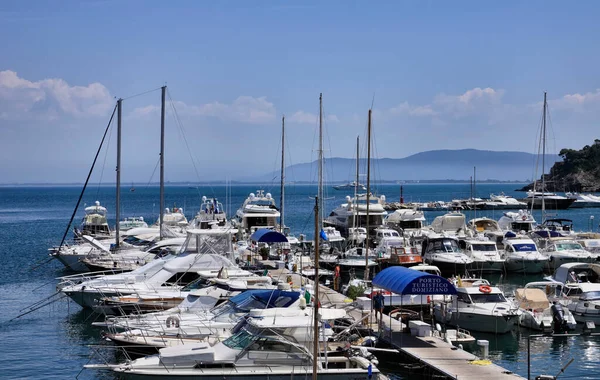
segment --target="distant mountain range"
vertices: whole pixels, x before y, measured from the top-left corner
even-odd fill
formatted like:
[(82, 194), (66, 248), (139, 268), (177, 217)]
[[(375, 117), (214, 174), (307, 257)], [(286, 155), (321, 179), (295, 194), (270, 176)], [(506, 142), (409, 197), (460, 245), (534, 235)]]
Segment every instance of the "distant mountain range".
[[(477, 180), (520, 181), (527, 181), (541, 176), (541, 156), (539, 161), (537, 174), (535, 171), (537, 155), (523, 152), (493, 151), (470, 149), (462, 150), (435, 150), (418, 153), (407, 157), (394, 159), (388, 158), (372, 159), (372, 180), (379, 181), (396, 181), (443, 180), (469, 180), (473, 173), (475, 166)], [(353, 180), (355, 176), (356, 159), (336, 158), (325, 159), (325, 182), (347, 182)], [(292, 165), (286, 168), (286, 182), (307, 182), (316, 181), (318, 166), (316, 162), (304, 163)], [(274, 178), (279, 178), (279, 172), (273, 172), (261, 178), (245, 178), (240, 181), (270, 181)], [(561, 160), (558, 155), (546, 155), (545, 163), (548, 169), (556, 162)], [(366, 159), (361, 159), (360, 166), (362, 173), (359, 182), (366, 182), (364, 175), (366, 171)]]

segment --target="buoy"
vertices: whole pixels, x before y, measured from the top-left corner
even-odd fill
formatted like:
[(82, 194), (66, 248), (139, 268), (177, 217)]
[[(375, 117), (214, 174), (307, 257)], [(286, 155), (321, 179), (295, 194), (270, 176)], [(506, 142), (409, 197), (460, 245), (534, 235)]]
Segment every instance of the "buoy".
[(480, 286), (479, 287), (479, 291), (483, 293), (489, 293), (493, 290), (492, 289), (490, 286), (486, 285), (482, 285)]

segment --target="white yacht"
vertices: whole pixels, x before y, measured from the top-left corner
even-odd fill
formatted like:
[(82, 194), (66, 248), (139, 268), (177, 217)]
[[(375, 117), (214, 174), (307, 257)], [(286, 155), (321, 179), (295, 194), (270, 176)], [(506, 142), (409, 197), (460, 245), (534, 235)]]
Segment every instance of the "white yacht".
[(531, 274), (542, 273), (547, 264), (548, 260), (547, 256), (538, 251), (536, 243), (532, 239), (524, 237), (507, 237), (503, 241), (504, 249), (505, 267), (508, 272)]
[(242, 205), (237, 211), (233, 222), (236, 227), (240, 227), (247, 233), (251, 233), (256, 229), (260, 228), (277, 227), (277, 220), (280, 216), (280, 211), (276, 206), (273, 198), (270, 193), (264, 193), (264, 190), (257, 190), (257, 194), (250, 193)]
[(147, 224), (142, 216), (138, 217), (128, 217), (123, 220), (119, 222), (119, 230), (122, 232), (127, 231), (133, 228), (138, 228), (140, 227), (144, 228), (148, 227), (148, 224)]
[(580, 194), (576, 192), (572, 193), (569, 192), (564, 195), (569, 198), (575, 199), (575, 202), (570, 205), (569, 208), (593, 208), (600, 207), (600, 197), (592, 194)]
[(222, 225), (226, 224), (227, 216), (223, 204), (215, 198), (208, 198), (204, 195), (201, 199), (200, 209), (194, 218), (191, 223), (192, 228), (204, 229), (211, 228), (213, 224)]
[(513, 197), (505, 195), (504, 193), (494, 195), (496, 194), (490, 194), (490, 199), (485, 203), (493, 209), (503, 210), (508, 209), (527, 209), (527, 203), (518, 200)]
[(541, 252), (548, 256), (547, 268), (551, 271), (553, 271), (565, 263), (576, 262), (582, 262), (593, 263), (598, 261), (598, 255), (585, 250), (579, 242), (568, 238), (550, 238), (537, 240)]
[[(163, 214), (163, 226), (180, 227), (182, 228), (188, 226), (188, 221), (184, 213), (183, 208), (174, 207), (172, 208), (166, 208)], [(158, 227), (160, 220), (156, 220), (158, 221), (154, 224)]]
[(467, 256), (460, 248), (456, 237), (433, 234), (423, 242), (422, 255), (425, 263), (437, 266), (445, 274), (461, 275), (465, 273), (468, 268), (472, 265), (473, 259)]
[(567, 306), (574, 316), (576, 321), (580, 323), (584, 323), (587, 321), (593, 321), (596, 325), (600, 325), (600, 283), (573, 283), (569, 288), (569, 296), (572, 297), (570, 302)]
[(332, 186), (336, 190), (346, 190), (355, 189), (358, 191), (365, 191), (367, 190), (365, 185), (355, 182), (357, 181), (353, 181), (348, 183)]
[(497, 243), (501, 242), (504, 236), (504, 231), (500, 227), (497, 221), (484, 217), (469, 220), (467, 227), (472, 231), (474, 235), (483, 235), (493, 241)]
[(464, 240), (465, 247), (464, 251), (466, 255), (470, 257), (473, 261), (469, 269), (472, 272), (500, 272), (504, 271), (505, 260), (497, 248), (495, 241), (491, 241), (486, 237), (480, 235), (476, 238)]
[(355, 268), (364, 268), (365, 266), (372, 267), (377, 265), (377, 257), (375, 249), (369, 249), (369, 255), (368, 260), (365, 256), (368, 249), (361, 247), (352, 247), (343, 253), (339, 259), (338, 258), (337, 264), (346, 269)]
[[(333, 210), (323, 221), (324, 226), (333, 226), (340, 231), (343, 236), (348, 236), (349, 227), (367, 227), (367, 194), (359, 194), (356, 198), (346, 197), (346, 202)], [(377, 196), (371, 195), (369, 198), (369, 226), (373, 229), (383, 225), (387, 212), (384, 208), (385, 200), (385, 195)]]
[[(312, 329), (313, 317), (309, 312), (302, 316), (285, 317), (251, 316), (236, 326), (231, 337), (212, 346), (206, 342), (161, 349), (159, 354), (115, 365), (88, 365), (87, 368), (110, 368), (120, 376), (134, 379), (152, 377), (161, 377), (221, 379), (226, 378), (253, 379), (288, 379), (292, 377), (305, 377), (313, 373), (313, 360), (317, 360), (317, 374), (319, 378), (327, 380), (371, 377), (375, 379), (379, 378), (379, 371), (375, 365), (376, 361), (369, 355), (363, 355), (352, 350), (330, 350), (328, 354), (321, 355), (312, 351), (307, 329)], [(321, 315), (322, 329), (328, 331), (327, 315)], [(329, 335), (319, 334), (324, 338)]]
[(528, 191), (527, 196), (524, 200), (528, 204), (528, 208), (532, 208), (532, 204), (534, 209), (541, 209), (543, 204), (546, 210), (568, 209), (575, 201), (574, 199), (548, 192)]
[(523, 231), (527, 233), (534, 230), (537, 223), (531, 214), (531, 213), (526, 210), (520, 210), (517, 212), (507, 212), (499, 219), (498, 224), (500, 228), (504, 231), (512, 231), (516, 233)]
[(180, 251), (177, 255), (169, 255), (156, 259), (141, 267), (128, 273), (109, 275), (78, 275), (61, 277), (61, 281), (56, 288), (70, 297), (81, 306), (87, 308), (93, 308), (102, 297), (121, 296), (140, 292), (149, 293), (164, 290), (178, 290), (200, 277), (198, 271), (214, 271), (215, 277), (222, 268), (227, 268), (230, 276), (237, 275), (249, 276), (250, 272), (239, 269), (230, 259), (233, 251), (230, 232), (209, 230), (188, 230), (188, 236)]
[(467, 236), (466, 234), (468, 230), (466, 224), (466, 219), (464, 214), (457, 212), (451, 212), (446, 214), (436, 217), (433, 221), (427, 228), (437, 234), (443, 234), (447, 236), (453, 236), (459, 238), (463, 238)]
[(535, 330), (548, 331), (553, 331), (559, 333), (575, 329), (577, 323), (572, 313), (566, 308), (559, 303), (565, 296), (562, 291), (562, 285), (556, 282), (548, 281), (538, 281), (525, 284), (525, 288), (518, 288), (515, 292), (515, 298), (518, 303), (521, 313), (519, 320), (521, 326)]
[(107, 211), (105, 207), (101, 206), (99, 201), (96, 201), (94, 205), (85, 208), (85, 213), (78, 231), (76, 228), (76, 237), (80, 237), (80, 235), (88, 235), (99, 238), (112, 236), (107, 220)]
[(423, 227), (425, 227), (425, 222), (426, 220), (423, 211), (416, 209), (399, 209), (387, 215), (385, 222), (388, 226), (397, 230), (402, 233), (406, 237), (421, 236)]
[(437, 321), (469, 330), (474, 331), (493, 333), (506, 333), (512, 330), (519, 320), (519, 313), (518, 309), (514, 304), (507, 300), (502, 292), (499, 288), (486, 285), (479, 285), (481, 286), (457, 287), (457, 295), (451, 297), (451, 300), (445, 301), (436, 300), (434, 307), (434, 316)]

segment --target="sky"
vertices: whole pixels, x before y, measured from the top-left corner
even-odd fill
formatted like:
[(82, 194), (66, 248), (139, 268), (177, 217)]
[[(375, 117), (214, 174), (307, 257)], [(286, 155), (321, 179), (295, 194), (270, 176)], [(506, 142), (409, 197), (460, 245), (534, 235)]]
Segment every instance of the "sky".
[[(557, 154), (563, 148), (579, 149), (599, 138), (600, 98), (598, 2), (590, 1), (566, 2), (548, 1), (504, 2), (384, 1), (182, 1), (100, 0), (78, 1), (0, 1), (0, 183), (55, 183), (84, 182), (118, 98), (123, 98), (121, 181), (158, 182), (157, 166), (160, 144), (160, 86), (167, 85), (165, 176), (168, 181), (199, 181), (247, 178), (278, 170), (281, 152), (281, 117), (286, 116), (286, 164), (306, 163), (317, 158), (319, 94), (323, 93), (325, 157), (354, 157), (356, 136), (366, 139), (368, 109), (372, 108), (373, 158), (400, 158), (427, 150), (472, 148), (488, 150), (536, 152), (544, 91), (549, 95), (548, 152)], [(94, 181), (114, 182), (116, 162), (116, 125), (114, 121), (93, 174)]]

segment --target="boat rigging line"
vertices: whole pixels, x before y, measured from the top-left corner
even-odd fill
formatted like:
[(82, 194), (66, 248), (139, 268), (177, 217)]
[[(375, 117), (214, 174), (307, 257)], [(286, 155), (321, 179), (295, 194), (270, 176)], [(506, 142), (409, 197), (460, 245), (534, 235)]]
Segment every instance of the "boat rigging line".
[[(73, 221), (86, 189), (97, 160), (105, 140), (107, 134), (109, 130), (115, 115), (117, 108), (117, 104), (116, 103), (113, 111), (105, 130), (103, 137), (99, 146), (85, 182), (79, 197), (68, 224), (66, 228), (60, 243), (57, 250), (60, 250), (64, 244), (67, 235), (70, 229), (71, 224)], [(53, 260), (53, 257), (50, 258), (36, 266), (32, 267), (31, 270), (34, 270), (47, 263)]]
[[(48, 297), (39, 301), (38, 301), (30, 306), (28, 311), (22, 313), (11, 319), (7, 321), (8, 323), (12, 322), (21, 317), (31, 313), (44, 307), (54, 303), (63, 299), (68, 296), (58, 291)], [(55, 299), (51, 299), (58, 295), (61, 297)], [(21, 311), (27, 309), (27, 308), (19, 310)]]

